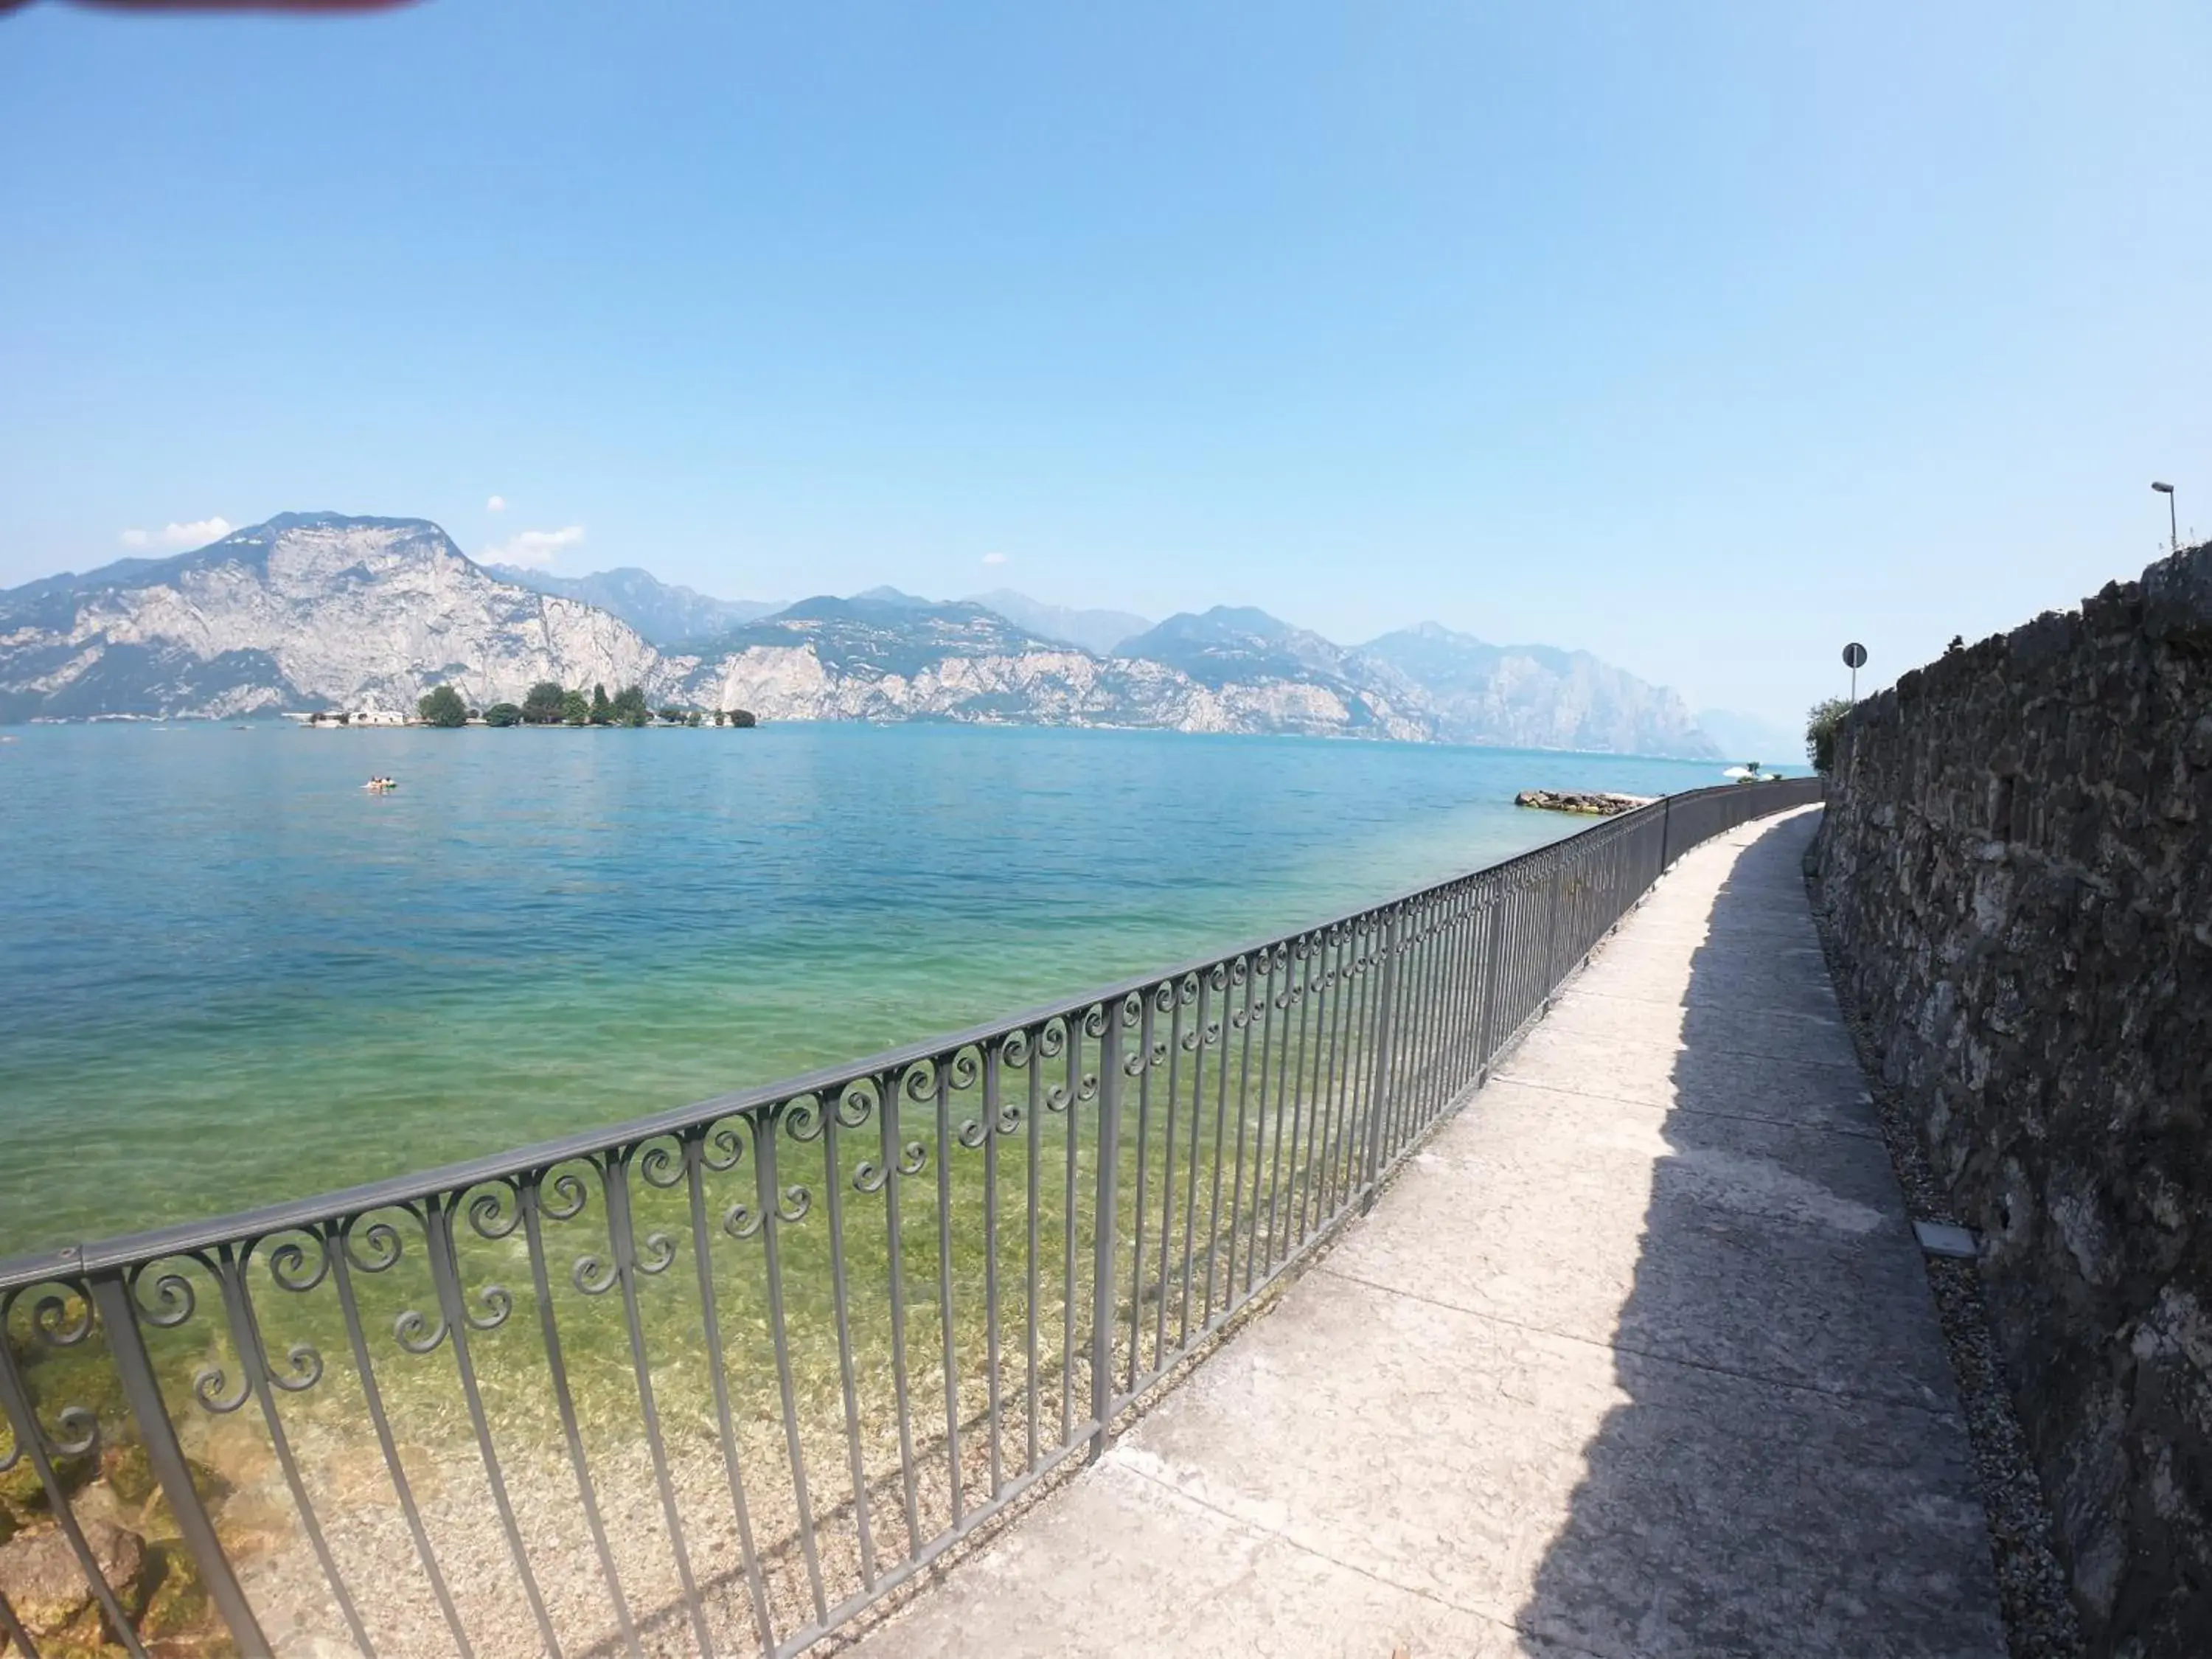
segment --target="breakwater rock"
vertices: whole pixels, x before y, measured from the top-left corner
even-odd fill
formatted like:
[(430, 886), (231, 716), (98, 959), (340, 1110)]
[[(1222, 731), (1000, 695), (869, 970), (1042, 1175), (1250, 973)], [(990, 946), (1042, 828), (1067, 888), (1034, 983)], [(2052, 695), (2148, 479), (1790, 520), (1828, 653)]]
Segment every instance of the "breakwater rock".
[(1649, 804), (1654, 798), (1607, 792), (1584, 792), (1532, 789), (1518, 793), (1515, 804), (1521, 807), (1591, 816), (1614, 816)]
[(2092, 1653), (2201, 1656), (2212, 1621), (2212, 544), (2185, 551), (2063, 613), (1947, 654), (1860, 705), (1841, 725), (1816, 862), (1820, 893), (1857, 1004), (1878, 1033), (1883, 1078), (1917, 1112), (1926, 1152), (1959, 1216), (1981, 1231), (1985, 1304), (2051, 1509)]

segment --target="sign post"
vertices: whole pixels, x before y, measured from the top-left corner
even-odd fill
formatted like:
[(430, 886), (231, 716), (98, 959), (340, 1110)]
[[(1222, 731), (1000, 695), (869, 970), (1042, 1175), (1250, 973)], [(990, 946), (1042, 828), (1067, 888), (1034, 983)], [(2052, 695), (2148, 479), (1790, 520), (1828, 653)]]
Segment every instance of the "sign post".
[(1856, 672), (1868, 661), (1868, 652), (1863, 644), (1854, 641), (1844, 646), (1841, 658), (1851, 672), (1851, 700), (1855, 703), (1856, 700)]

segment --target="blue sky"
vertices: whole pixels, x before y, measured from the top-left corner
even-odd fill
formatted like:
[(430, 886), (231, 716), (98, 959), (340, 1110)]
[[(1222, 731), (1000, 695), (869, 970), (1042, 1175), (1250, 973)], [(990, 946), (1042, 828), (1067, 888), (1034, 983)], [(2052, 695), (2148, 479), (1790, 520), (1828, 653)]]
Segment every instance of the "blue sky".
[(1709, 705), (1789, 718), (1843, 684), (1843, 640), (1871, 647), (1868, 684), (2141, 568), (2166, 532), (2153, 476), (2179, 483), (2182, 516), (2212, 534), (2211, 13), (2198, 3), (1543, 4), (781, 4), (435, 0), (393, 15), (332, 21), (138, 18), (39, 3), (0, 20), (0, 585), (190, 538), (185, 526), (315, 507), (437, 518), (474, 555), (512, 546), (571, 573), (627, 562), (727, 597), (787, 598), (886, 582), (945, 596), (1007, 583), (1048, 599), (1148, 612), (1251, 602), (1348, 642), (1426, 617), (1494, 640), (1582, 646)]

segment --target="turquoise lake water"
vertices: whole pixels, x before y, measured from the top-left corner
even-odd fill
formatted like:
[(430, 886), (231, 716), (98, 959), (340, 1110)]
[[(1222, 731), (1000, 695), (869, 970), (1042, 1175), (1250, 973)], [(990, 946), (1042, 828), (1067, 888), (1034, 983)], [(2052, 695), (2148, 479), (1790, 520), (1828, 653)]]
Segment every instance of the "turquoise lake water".
[[(1511, 806), (1516, 789), (1548, 785), (1662, 793), (1719, 781), (1719, 764), (1336, 741), (917, 726), (778, 725), (756, 730), (312, 732), (257, 724), (15, 727), (0, 760), (0, 1255), (344, 1186), (624, 1118), (963, 1026), (1266, 933), (1280, 933), (1572, 832), (1581, 823)], [(373, 797), (358, 786), (374, 772), (398, 777), (398, 792)]]

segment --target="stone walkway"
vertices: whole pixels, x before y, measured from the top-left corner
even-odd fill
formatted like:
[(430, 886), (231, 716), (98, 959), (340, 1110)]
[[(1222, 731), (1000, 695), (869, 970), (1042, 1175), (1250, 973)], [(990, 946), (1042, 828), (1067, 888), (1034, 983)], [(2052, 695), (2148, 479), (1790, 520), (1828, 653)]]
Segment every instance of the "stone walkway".
[(1747, 826), (1686, 856), (1492, 1079), (1325, 1259), (1084, 1474), (859, 1645), (866, 1659), (951, 1656), (1603, 1656), (2002, 1658), (2005, 1650), (1967, 1443), (1923, 1272), (1808, 919), (1799, 864), (1815, 813)]

